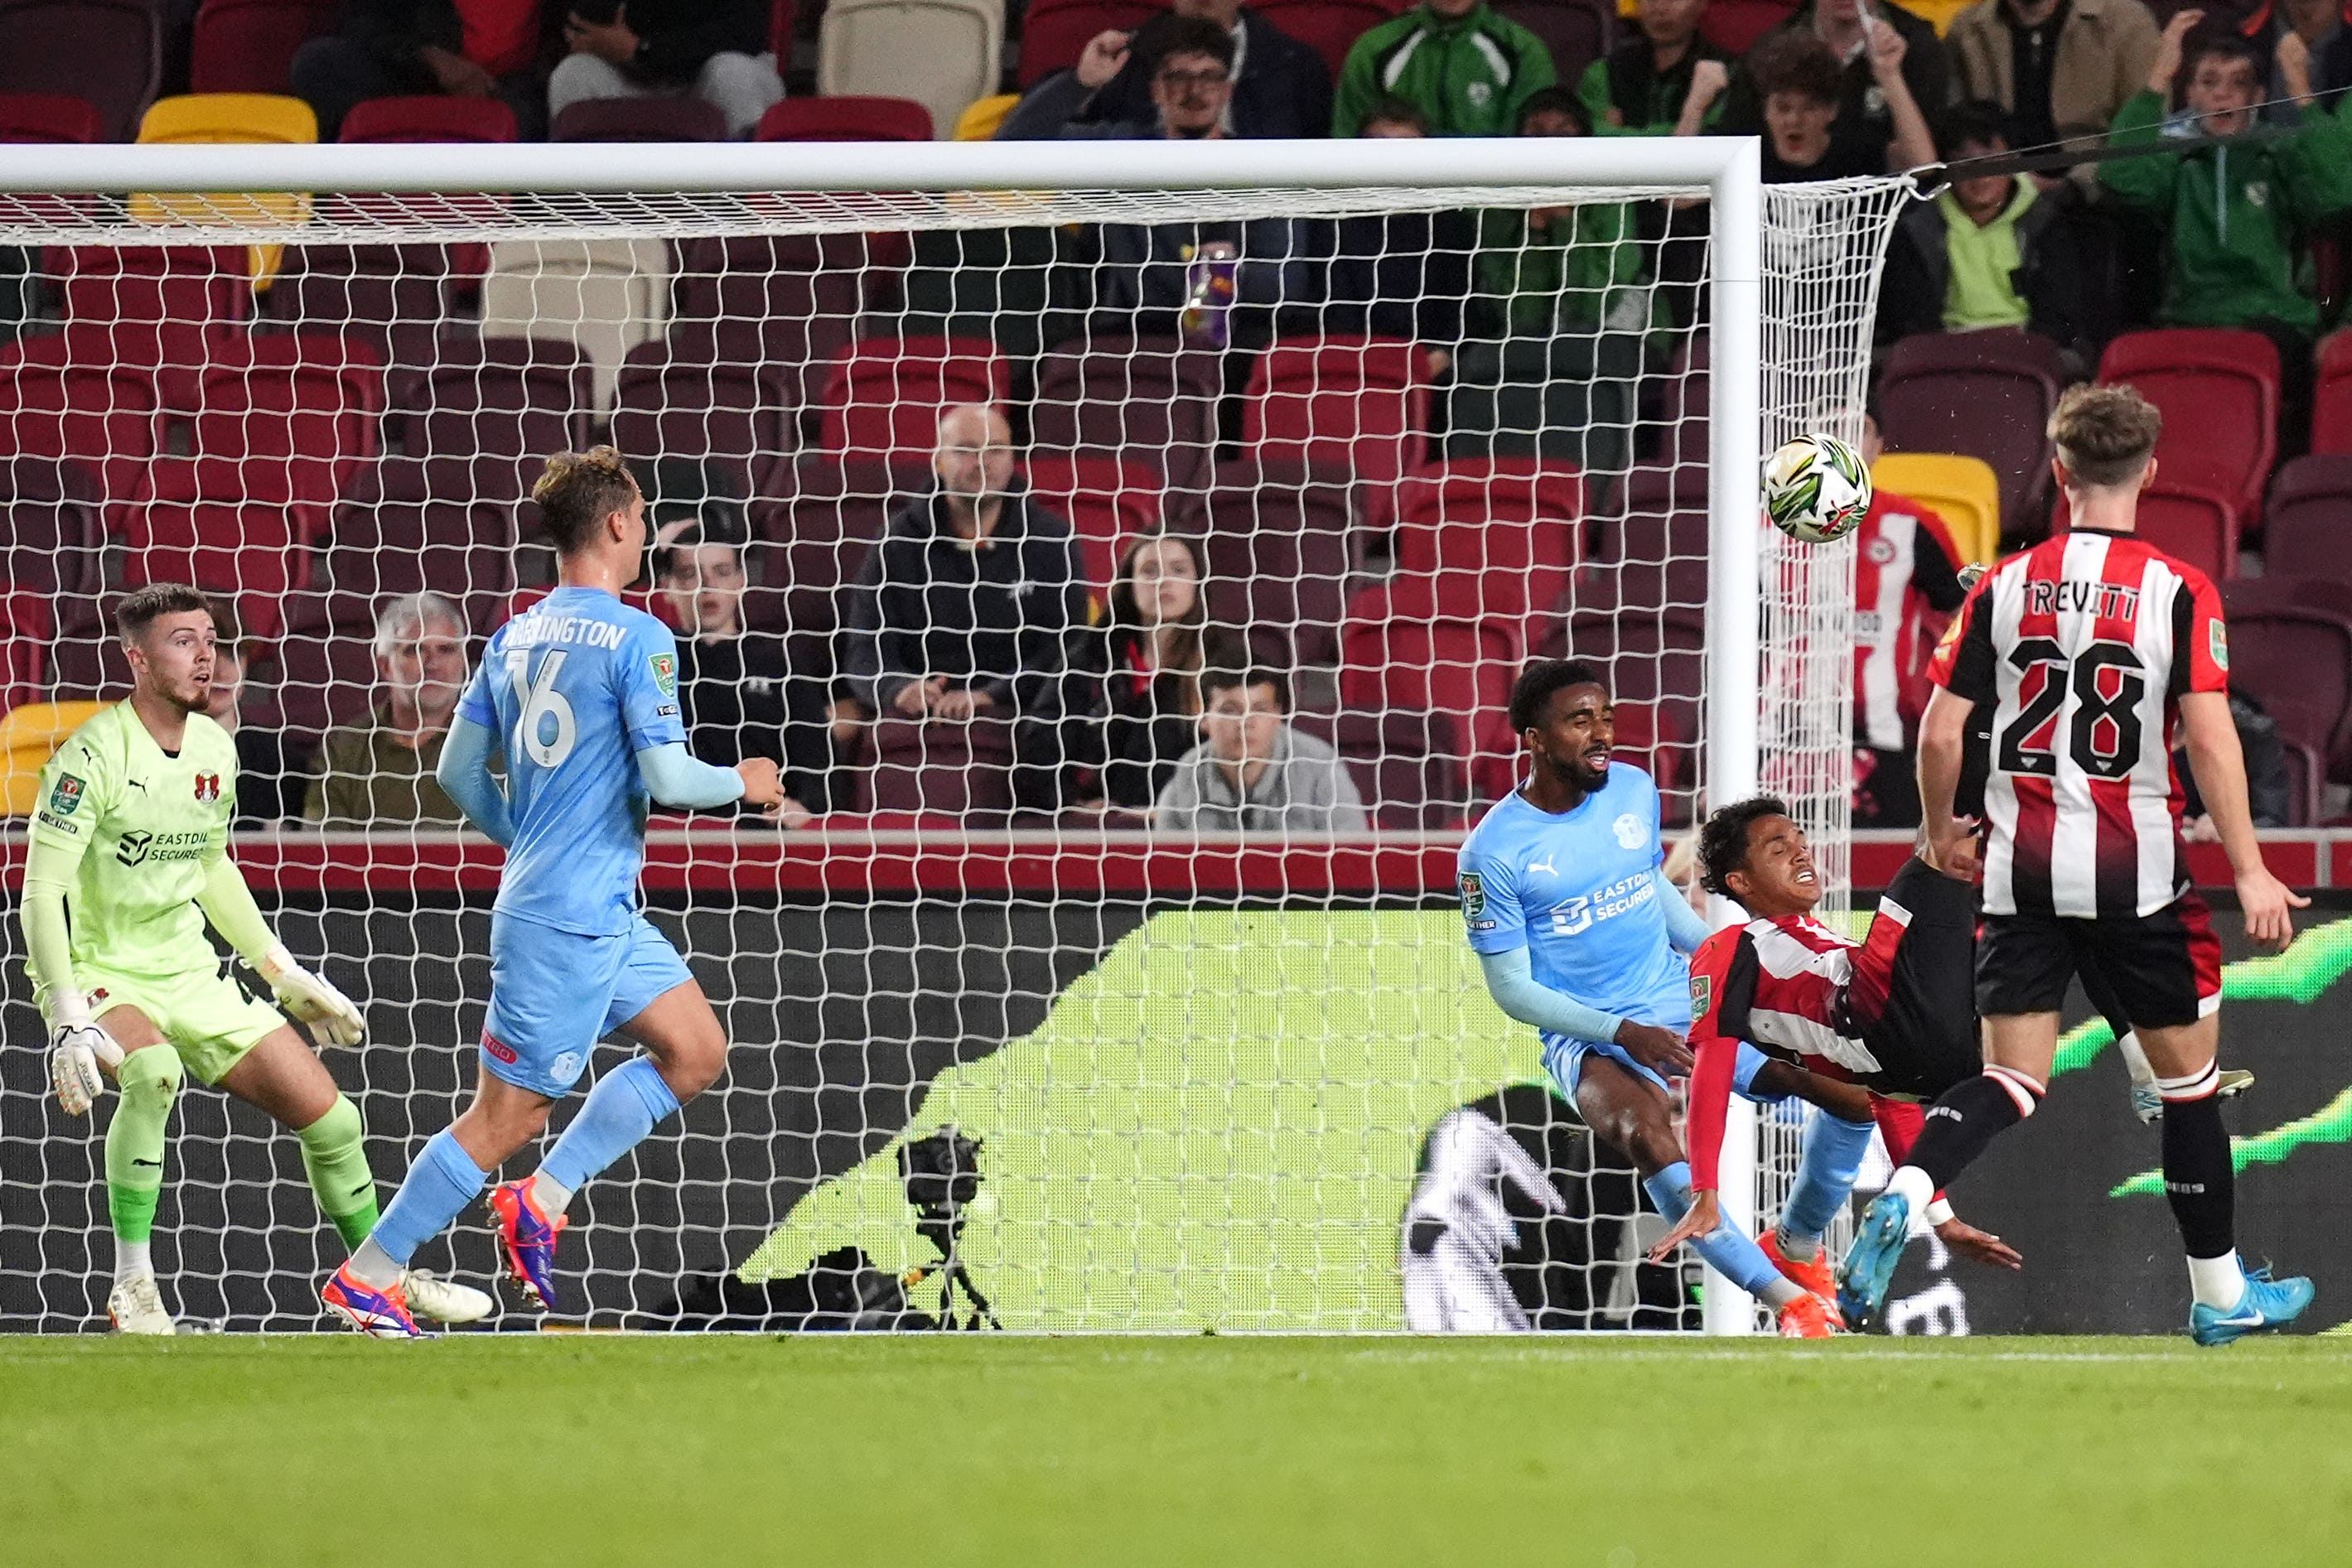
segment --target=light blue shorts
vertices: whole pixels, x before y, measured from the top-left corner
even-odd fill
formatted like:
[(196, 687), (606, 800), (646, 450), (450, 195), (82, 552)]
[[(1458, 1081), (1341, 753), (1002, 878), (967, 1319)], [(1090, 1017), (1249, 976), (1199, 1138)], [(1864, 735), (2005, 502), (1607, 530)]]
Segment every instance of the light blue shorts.
[[(1546, 1067), (1570, 1103), (1574, 1103), (1584, 1061), (1591, 1055), (1601, 1056), (1657, 1086), (1662, 1092), (1672, 1092), (1667, 1082), (1660, 1074), (1634, 1061), (1622, 1046), (1556, 1037), (1546, 1044), (1543, 1060)], [(1753, 1078), (1771, 1060), (1747, 1041), (1739, 1042), (1734, 1077), (1734, 1091), (1740, 1096), (1760, 1103), (1776, 1103), (1778, 1097), (1759, 1094), (1752, 1090)]]
[(582, 1074), (594, 1045), (668, 990), (693, 979), (690, 970), (668, 941), (642, 916), (619, 936), (589, 936), (494, 913), (491, 932), (491, 993), (481, 1045), (483, 1071), (510, 1083), (552, 1099), (563, 1096)]

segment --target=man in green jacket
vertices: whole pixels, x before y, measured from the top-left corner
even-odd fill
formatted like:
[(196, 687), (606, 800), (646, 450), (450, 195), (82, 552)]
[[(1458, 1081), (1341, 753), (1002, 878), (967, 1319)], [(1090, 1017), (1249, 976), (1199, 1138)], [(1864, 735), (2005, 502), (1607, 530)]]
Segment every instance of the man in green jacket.
[[(2309, 339), (2319, 324), (2317, 304), (2297, 283), (2296, 232), (2352, 206), (2352, 131), (2336, 107), (2305, 106), (2294, 134), (2245, 145), (2216, 145), (2112, 160), (2101, 165), (2100, 182), (2116, 199), (2152, 212), (2168, 225), (2168, 279), (2158, 319), (2168, 325), (2254, 329), (2280, 339), (2289, 367), (2308, 359)], [(2177, 14), (2165, 30), (2146, 89), (2119, 109), (2108, 140), (2111, 146), (2161, 147), (2168, 135), (2198, 132), (2233, 139), (2252, 128), (2262, 85), (2252, 47), (2235, 34), (2202, 35), (2187, 57), (2186, 116), (2168, 126), (2169, 91), (2184, 63), (2183, 41), (2204, 14), (2191, 9)], [(2292, 36), (2280, 46), (2278, 65), (2291, 95), (2311, 93), (2307, 53)]]
[(1520, 110), (1530, 95), (1558, 82), (1550, 51), (1534, 33), (1494, 11), (1482, 0), (1426, 0), (1415, 9), (1371, 29), (1355, 42), (1342, 68), (1335, 96), (1332, 135), (1355, 138), (1373, 107), (1391, 95), (1419, 105), (1428, 115), (1432, 134), (1441, 136), (1508, 136), (1516, 131)]

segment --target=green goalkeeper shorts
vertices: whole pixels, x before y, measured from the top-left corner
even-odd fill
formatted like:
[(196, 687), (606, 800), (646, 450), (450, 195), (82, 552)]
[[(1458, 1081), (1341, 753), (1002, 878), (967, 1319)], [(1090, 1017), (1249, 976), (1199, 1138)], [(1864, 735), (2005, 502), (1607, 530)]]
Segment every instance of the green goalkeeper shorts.
[(216, 969), (189, 970), (165, 977), (130, 975), (81, 962), (76, 966), (76, 977), (83, 984), (92, 1019), (102, 1023), (110, 1009), (129, 1005), (142, 1013), (173, 1046), (188, 1073), (207, 1085), (217, 1084), (262, 1039), (288, 1023), (273, 1007), (250, 998), (231, 979)]

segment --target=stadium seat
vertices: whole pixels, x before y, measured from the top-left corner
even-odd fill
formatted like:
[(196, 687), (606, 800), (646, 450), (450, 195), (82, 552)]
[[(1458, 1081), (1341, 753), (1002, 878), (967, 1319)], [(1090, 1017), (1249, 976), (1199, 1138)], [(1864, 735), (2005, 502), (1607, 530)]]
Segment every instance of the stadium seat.
[[(1539, 457), (1581, 468), (1597, 490), (1630, 465), (1636, 430), (1643, 347), (1639, 334), (1612, 332), (1599, 336), (1569, 334), (1544, 340), (1472, 341), (1463, 345), (1455, 361), (1447, 410), (1446, 454), (1453, 459), (1495, 456)], [(1679, 431), (1677, 438), (1696, 447), (1706, 441), (1704, 409), (1706, 383), (1704, 373), (1676, 389), (1696, 392), (1698, 418)]]
[(312, 37), (332, 32), (340, 8), (335, 0), (203, 0), (194, 23), (189, 66), (190, 91), (199, 94), (233, 93), (281, 94), (291, 92), (291, 64), (296, 52)]
[[(2162, 467), (2140, 496), (2137, 528), (2137, 537), (2200, 570), (2217, 582), (2237, 576), (2242, 520), (2234, 497), (2223, 490), (2177, 477)], [(2062, 493), (2053, 515), (2053, 531), (2063, 532), (2069, 528), (2068, 506)]]
[[(1564, 622), (1554, 623), (1530, 653), (1535, 656), (1571, 656), (1594, 664), (1606, 672), (1612, 698), (1619, 706), (1647, 710), (1651, 747), (1672, 744), (1691, 752), (1702, 732), (1700, 715), (1707, 633), (1703, 611), (1675, 608), (1587, 609), (1581, 600)], [(1678, 824), (1691, 821), (1696, 802), (1689, 792), (1678, 792), (1663, 802), (1665, 821)], [(1634, 747), (1634, 733), (1630, 727), (1623, 746)], [(1686, 764), (1680, 777), (1696, 779)]]
[(897, 95), (915, 99), (927, 109), (933, 127), (952, 126), (965, 106), (997, 90), (1005, 18), (1003, 0), (829, 0), (819, 26), (818, 91), (824, 95)]
[(54, 278), (66, 322), (83, 362), (121, 367), (151, 382), (154, 404), (168, 414), (191, 415), (197, 405), (203, 371), (222, 351), (250, 305), (249, 260), (242, 252), (223, 247), (84, 247), (50, 252), (45, 263)]
[(500, 99), (415, 95), (372, 99), (354, 105), (343, 118), (337, 141), (345, 143), (506, 143), (517, 141), (518, 128), (514, 110)]
[(2260, 333), (2210, 329), (2167, 329), (2125, 334), (2109, 343), (2101, 360), (2098, 380), (2105, 383), (2128, 382), (2164, 413), (2164, 431), (2156, 452), (2163, 475), (2229, 496), (2242, 516), (2255, 517), (2276, 455), (2280, 378), (2278, 350), (2273, 340)]
[(568, 105), (554, 117), (549, 139), (556, 142), (654, 142), (666, 143), (720, 141), (730, 140), (725, 114), (714, 104), (695, 97), (658, 95), (646, 97), (587, 99)]
[(0, 716), (44, 699), (48, 688), (47, 654), (53, 637), (49, 605), (40, 596), (0, 583)]
[(0, 142), (17, 144), (41, 143), (86, 144), (100, 141), (105, 129), (98, 108), (82, 97), (51, 93), (10, 93), (0, 96)]
[(1255, 362), (1248, 386), (1244, 408), (1244, 445), (1263, 457), (1295, 456), (1309, 463), (1345, 467), (1361, 482), (1377, 486), (1393, 481), (1420, 465), (1427, 440), (1429, 394), (1423, 354), (1416, 344), (1399, 339), (1336, 336), (1278, 340)]
[(363, 340), (324, 331), (256, 334), (246, 341), (241, 362), (223, 362), (207, 371), (194, 431), (194, 451), (199, 460), (231, 465), (248, 498), (283, 503), (300, 510), (301, 536), (309, 539), (322, 532), (335, 501), (361, 466), (376, 457), (384, 393), (382, 362)]
[(1742, 57), (1767, 33), (1784, 23), (1799, 7), (1786, 0), (1712, 0), (1701, 14), (1699, 31), (1706, 40), (1735, 59)]
[(1019, 94), (1005, 93), (977, 99), (959, 115), (951, 131), (950, 140), (958, 141), (984, 141), (993, 140), (998, 131), (1019, 101)]
[(885, 307), (908, 258), (904, 235), (828, 234), (821, 235), (733, 236), (691, 241), (685, 251), (678, 287), (678, 317), (672, 331), (709, 323), (718, 361), (737, 368), (771, 367), (784, 373), (797, 411), (818, 407), (834, 364), (849, 347), (861, 312)]
[(1931, 23), (1939, 39), (1947, 34), (1954, 18), (1977, 0), (1909, 0), (1906, 7), (1914, 15)]
[(2041, 538), (2050, 504), (2048, 420), (2070, 375), (2055, 344), (2032, 333), (2003, 328), (1972, 331), (1920, 335), (1902, 340), (1886, 354), (1877, 392), (1881, 434), (1889, 452), (1958, 453), (1978, 457), (1993, 469), (2000, 483), (2000, 517), (2005, 533), (2013, 539)]
[(874, 724), (872, 735), (874, 759), (862, 810), (933, 812), (957, 819), (966, 827), (1003, 827), (1013, 809), (1012, 725), (1001, 720), (919, 722), (887, 716)]
[(111, 333), (69, 327), (65, 331), (24, 337), (0, 348), (0, 455), (79, 459), (98, 480), (103, 499), (128, 499), (144, 484), (146, 464), (157, 449), (161, 430), (152, 380), (118, 357)]
[(1410, 7), (1401, 0), (1274, 0), (1256, 8), (1260, 15), (1295, 40), (1314, 49), (1324, 59), (1336, 81), (1349, 52), (1357, 38)]
[(151, 581), (190, 581), (208, 591), (236, 595), (244, 627), (253, 637), (272, 638), (280, 627), (280, 601), (289, 591), (307, 583), (310, 557), (302, 538), (303, 512), (261, 495), (257, 479), (272, 477), (262, 465), (249, 476), (242, 465), (167, 455), (152, 460), (147, 489), (134, 503), (111, 508), (125, 547), (122, 586), (129, 589)]
[(1871, 471), (1874, 486), (1882, 491), (1905, 497), (1933, 509), (1943, 521), (1965, 556), (1966, 561), (1991, 562), (2000, 551), (2000, 481), (1982, 459), (1955, 454), (1893, 453), (1883, 456)]
[(1149, 468), (1107, 455), (1032, 452), (1026, 465), (1029, 490), (1045, 508), (1068, 520), (1076, 533), (1083, 568), (1098, 592), (1108, 592), (1118, 557), (1130, 540), (1159, 527), (1162, 513), (1157, 478)]
[[(102, 589), (103, 495), (96, 474), (75, 460), (11, 451), (0, 457), (0, 584), (37, 595), (50, 604), (66, 597), (95, 600)], [(66, 617), (54, 613), (45, 619), (51, 627)]]
[[(460, 282), (479, 276), (481, 265), (461, 266), (458, 251), (486, 252), (482, 246), (290, 246), (262, 308), (268, 321), (302, 328), (327, 328), (369, 345), (388, 370), (420, 375), (436, 361), (436, 341), (449, 313), (448, 295)], [(406, 417), (396, 398), (389, 410), (395, 427)]]
[(91, 101), (100, 112), (101, 141), (129, 141), (159, 89), (162, 71), (162, 43), (158, 12), (152, 0), (0, 0), (0, 93), (72, 93)]
[(1293, 728), (1328, 742), (1344, 760), (1375, 829), (1407, 831), (1441, 831), (1459, 824), (1470, 803), (1451, 719), (1446, 715), (1393, 709), (1378, 712), (1300, 712), (1293, 716)]
[(1167, 7), (1157, 0), (1034, 0), (1022, 14), (1017, 83), (1024, 90), (1054, 73), (1075, 66), (1090, 39), (1107, 28), (1131, 32)]
[(846, 95), (786, 99), (774, 105), (762, 115), (754, 139), (762, 141), (846, 141), (919, 142), (935, 140), (933, 110), (922, 102), (900, 96)]
[[(2282, 742), (2316, 762), (2324, 779), (2352, 782), (2352, 623), (2342, 606), (2250, 605), (2239, 601), (2229, 607), (2232, 682), (2252, 696), (2277, 726)], [(2307, 783), (2302, 793), (2307, 805), (2318, 797)]]
[(1585, 506), (1582, 476), (1571, 467), (1528, 458), (1455, 459), (1437, 469), (1405, 476), (1396, 487), (1395, 555), (1399, 577), (1427, 577), (1438, 585), (1438, 603), (1449, 612), (1510, 622), (1522, 643), (1532, 639), (1534, 614), (1549, 610), (1564, 592), (1580, 555)]
[(314, 737), (365, 715), (374, 701), (376, 682), (373, 649), (374, 600), (362, 594), (337, 591), (299, 593), (290, 596), (284, 609), (284, 632), (277, 649), (278, 674), (258, 717), (298, 736)]
[(591, 364), (578, 346), (565, 339), (482, 338), (462, 329), (446, 329), (436, 344), (436, 361), (420, 376), (404, 373), (390, 394), (394, 404), (406, 408), (410, 454), (447, 459), (470, 475), (466, 493), (509, 501), (526, 494), (547, 453), (585, 445), (591, 401)]
[(1169, 516), (1171, 528), (1201, 538), (1208, 565), (1207, 607), (1213, 622), (1248, 628), (1253, 646), (1285, 667), (1328, 664), (1336, 657), (1339, 630), (1345, 619), (1349, 578), (1362, 564), (1350, 476), (1308, 467), (1295, 459), (1244, 459), (1217, 467), (1210, 490)]
[(1607, 0), (1497, 0), (1494, 8), (1501, 15), (1534, 33), (1546, 45), (1553, 59), (1559, 84), (1572, 92), (1591, 63), (1607, 57), (1615, 35), (1615, 6)]
[(1339, 638), (1339, 696), (1343, 711), (1422, 710), (1445, 715), (1465, 744), (1463, 753), (1473, 789), (1482, 799), (1497, 799), (1514, 787), (1518, 747), (1506, 716), (1509, 687), (1525, 660), (1525, 646), (1508, 628), (1493, 622), (1454, 619), (1430, 613), (1426, 607), (1393, 601), (1385, 587), (1373, 587), (1355, 595)]
[(593, 407), (599, 413), (611, 406), (621, 363), (631, 348), (663, 334), (669, 316), (671, 256), (668, 246), (658, 239), (494, 241), (481, 291), (480, 321), (483, 339), (570, 336), (593, 364)]
[[(228, 92), (190, 94), (157, 99), (142, 118), (137, 140), (142, 144), (313, 144), (319, 140), (316, 115), (303, 99), (280, 94)], [(300, 193), (257, 193), (189, 195), (142, 194), (131, 196), (128, 212), (134, 221), (295, 226), (307, 220), (311, 198)], [(284, 246), (268, 243), (248, 247), (249, 275), (256, 291), (268, 290), (279, 268)]]
[(2311, 447), (2312, 453), (2352, 455), (2352, 329), (2337, 331), (2318, 346), (2315, 393)]
[(1709, 461), (1709, 417), (1711, 394), (1710, 344), (1708, 338), (1695, 334), (1678, 350), (1669, 369), (1651, 381), (1662, 425), (1655, 434), (1637, 430), (1637, 455), (1660, 463), (1706, 465)]
[(971, 402), (1003, 403), (1010, 398), (1010, 367), (992, 342), (976, 338), (922, 337), (859, 339), (832, 369), (824, 395), (822, 444), (827, 451), (872, 459), (928, 461), (934, 445), (940, 411), (950, 405)]
[(2328, 454), (2297, 457), (2283, 466), (2273, 483), (2265, 512), (2263, 548), (2265, 574), (2333, 580), (2352, 602), (2352, 455)]
[(1708, 595), (1710, 522), (1706, 471), (1685, 464), (1667, 468), (1642, 466), (1628, 475), (1622, 514), (1601, 531), (1599, 556), (1580, 567), (1570, 587), (1574, 610), (1613, 615), (1618, 610), (1703, 612)]
[(0, 720), (0, 814), (14, 817), (29, 816), (37, 805), (38, 776), (60, 744), (103, 707), (101, 702), (35, 702), (13, 707)]
[(768, 455), (791, 454), (798, 445), (792, 432), (798, 390), (787, 367), (721, 360), (709, 322), (673, 327), (667, 339), (645, 341), (628, 352), (618, 376), (611, 423), (613, 443), (634, 459), (683, 458), (715, 465), (732, 477), (738, 492), (748, 490), (754, 464)]
[(1218, 409), (1223, 385), (1217, 354), (1188, 348), (1177, 338), (1099, 337), (1060, 343), (1040, 360), (1032, 410), (1032, 449), (1106, 452), (1155, 465), (1171, 490), (1196, 492), (1204, 487), (1215, 456)]
[(748, 514), (752, 538), (778, 548), (764, 585), (785, 595), (785, 622), (790, 631), (830, 634), (844, 609), (838, 589), (858, 574), (874, 540), (881, 537), (894, 510), (930, 490), (928, 465), (892, 465), (874, 459), (811, 455), (771, 463), (757, 472)]

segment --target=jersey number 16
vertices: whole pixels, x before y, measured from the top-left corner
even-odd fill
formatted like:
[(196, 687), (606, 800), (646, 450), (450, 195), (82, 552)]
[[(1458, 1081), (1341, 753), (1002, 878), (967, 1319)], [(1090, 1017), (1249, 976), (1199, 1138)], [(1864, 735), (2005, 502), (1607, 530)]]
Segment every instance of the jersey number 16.
[[(530, 649), (508, 649), (506, 662), (509, 683), (520, 700), (520, 715), (514, 731), (515, 749), (546, 770), (559, 767), (570, 755), (576, 741), (576, 720), (571, 703), (557, 688), (557, 680), (569, 653), (563, 650), (551, 650), (541, 659), (535, 682), (529, 677)], [(553, 731), (551, 738), (545, 736), (551, 718)]]

